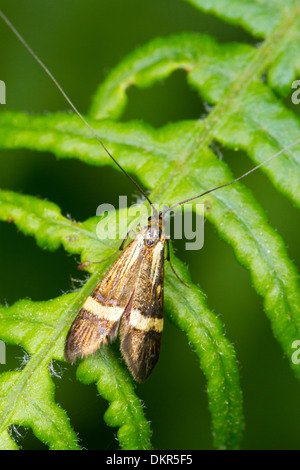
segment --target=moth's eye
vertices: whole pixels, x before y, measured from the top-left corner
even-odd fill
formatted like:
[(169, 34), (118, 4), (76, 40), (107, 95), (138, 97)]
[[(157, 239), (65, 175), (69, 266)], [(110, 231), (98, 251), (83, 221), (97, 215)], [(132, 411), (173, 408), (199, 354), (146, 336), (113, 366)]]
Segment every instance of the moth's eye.
[(147, 245), (150, 246), (154, 244), (154, 240), (151, 239), (147, 239)]

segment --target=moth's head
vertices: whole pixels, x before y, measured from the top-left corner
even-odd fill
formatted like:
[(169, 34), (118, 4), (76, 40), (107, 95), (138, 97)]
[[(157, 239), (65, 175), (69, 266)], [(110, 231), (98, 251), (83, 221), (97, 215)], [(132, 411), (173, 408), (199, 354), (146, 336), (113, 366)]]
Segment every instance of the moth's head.
[(148, 218), (148, 225), (144, 239), (144, 242), (146, 246), (151, 247), (155, 245), (156, 243), (162, 239), (162, 213), (158, 214), (160, 215), (156, 214)]

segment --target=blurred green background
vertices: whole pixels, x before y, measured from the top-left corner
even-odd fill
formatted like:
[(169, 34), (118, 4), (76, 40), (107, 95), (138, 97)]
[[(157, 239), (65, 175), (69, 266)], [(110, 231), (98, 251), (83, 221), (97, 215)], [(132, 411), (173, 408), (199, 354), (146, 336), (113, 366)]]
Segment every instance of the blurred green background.
[[(240, 28), (231, 26), (209, 15), (202, 15), (182, 0), (59, 0), (45, 1), (12, 0), (0, 2), (0, 6), (51, 70), (83, 114), (88, 110), (91, 98), (98, 84), (125, 55), (154, 37), (189, 31), (211, 34), (220, 42), (245, 42), (255, 45), (257, 41)], [(198, 252), (184, 250), (184, 243), (175, 243), (178, 256), (189, 265), (193, 280), (207, 295), (208, 304), (223, 321), (227, 336), (234, 344), (240, 365), (241, 383), (244, 395), (246, 425), (242, 445), (244, 449), (298, 449), (300, 445), (300, 384), (295, 380), (281, 349), (273, 337), (269, 323), (262, 309), (262, 301), (252, 288), (249, 273), (236, 262), (231, 248), (218, 239), (213, 227), (206, 223), (204, 248)], [(195, 355), (190, 349), (185, 336), (166, 320), (160, 360), (153, 374), (145, 384), (137, 386), (137, 392), (145, 404), (146, 417), (152, 422), (154, 448), (161, 449), (211, 449), (212, 442), (205, 381)], [(90, 167), (75, 160), (59, 161), (51, 154), (20, 151), (0, 152), (0, 187), (48, 199), (58, 204), (63, 212), (80, 221), (94, 215), (97, 206), (105, 201), (117, 205), (119, 194), (126, 194), (132, 202), (138, 194), (123, 176), (112, 168)], [(86, 275), (77, 270), (78, 260), (61, 250), (51, 253), (38, 249), (34, 240), (19, 233), (13, 225), (0, 223), (0, 302), (10, 304), (25, 297), (35, 300), (46, 300), (73, 289)], [(37, 112), (68, 110), (67, 105), (49, 79), (2, 22), (0, 28), (1, 59), (0, 64), (0, 79), (7, 83), (7, 103), (1, 109)], [(114, 429), (107, 427), (102, 418), (108, 404), (97, 395), (95, 385), (85, 386), (76, 380), (74, 367), (56, 362), (55, 369), (60, 377), (54, 377), (57, 402), (67, 410), (74, 428), (79, 434), (82, 446), (88, 449), (113, 449), (118, 447)], [(158, 127), (170, 122), (201, 117), (205, 110), (204, 102), (187, 86), (184, 72), (176, 72), (170, 78), (148, 90), (129, 90), (129, 103), (122, 120), (140, 119)], [(284, 238), (291, 258), (299, 265), (299, 217), (295, 207), (276, 191), (260, 171), (244, 181), (264, 207), (272, 224)], [(254, 165), (244, 153), (222, 150), (223, 157), (236, 176)], [(24, 352), (21, 348), (7, 346), (7, 366), (0, 365), (0, 372), (21, 365)], [(20, 445), (26, 449), (44, 448), (29, 429), (18, 428)]]

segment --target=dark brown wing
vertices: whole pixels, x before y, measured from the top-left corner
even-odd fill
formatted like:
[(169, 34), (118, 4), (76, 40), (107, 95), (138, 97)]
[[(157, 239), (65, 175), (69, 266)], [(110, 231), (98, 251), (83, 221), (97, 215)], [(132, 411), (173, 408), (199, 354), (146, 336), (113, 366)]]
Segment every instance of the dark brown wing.
[(129, 302), (135, 287), (144, 255), (145, 249), (142, 235), (138, 235), (125, 249), (86, 301), (72, 324), (67, 336), (65, 346), (65, 359), (73, 363), (78, 357), (82, 358), (94, 353), (100, 347), (102, 343), (105, 344), (108, 340), (112, 341), (116, 336), (118, 332), (121, 317), (125, 309)]
[(159, 241), (152, 249), (146, 249), (142, 262), (140, 266), (138, 280), (129, 302), (122, 316), (120, 326), (119, 332), (121, 343), (121, 351), (129, 369), (137, 382), (143, 382), (149, 376), (158, 360), (159, 356), (161, 338), (161, 334), (163, 329), (163, 285), (164, 263), (164, 241)]

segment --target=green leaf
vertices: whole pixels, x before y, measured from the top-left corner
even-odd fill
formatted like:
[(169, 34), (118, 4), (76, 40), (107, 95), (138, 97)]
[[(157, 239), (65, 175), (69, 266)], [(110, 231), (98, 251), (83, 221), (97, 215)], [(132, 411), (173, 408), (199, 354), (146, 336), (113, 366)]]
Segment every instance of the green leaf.
[[(63, 360), (63, 348), (66, 332), (84, 300), (91, 292), (99, 281), (99, 276), (103, 268), (103, 264), (77, 293), (63, 296), (48, 302), (21, 301), (10, 307), (0, 307), (0, 336), (5, 342), (21, 345), (32, 357), (21, 372), (2, 374), (1, 403), (0, 435), (6, 431), (11, 424), (20, 424), (31, 427), (37, 437), (51, 448), (78, 448), (76, 436), (70, 428), (65, 412), (54, 403), (54, 385), (51, 380), (48, 368), (52, 360)], [(13, 221), (23, 233), (35, 236), (39, 247), (56, 250), (62, 244), (70, 253), (81, 253), (85, 259), (94, 259), (98, 252), (103, 253), (110, 248), (108, 243), (103, 250), (103, 242), (99, 241), (95, 232), (96, 227), (95, 220), (91, 219), (80, 225), (63, 217), (55, 204), (32, 197), (20, 195), (10, 192), (0, 191), (0, 219)], [(91, 358), (78, 371), (79, 379), (85, 383), (96, 382), (100, 393), (112, 403), (106, 414), (106, 424), (120, 427), (118, 434), (120, 443), (124, 449), (149, 449), (151, 446), (149, 441), (150, 435), (149, 425), (143, 416), (142, 407), (134, 392), (132, 380), (112, 355), (107, 353), (101, 353), (97, 359)], [(112, 412), (118, 408), (121, 409), (116, 420)], [(61, 424), (56, 430), (55, 426), (58, 417)], [(7, 442), (3, 439), (0, 445), (4, 449)], [(32, 406), (23, 406), (29, 399)]]
[(2, 339), (10, 343), (22, 345), (31, 357), (22, 370), (0, 374), (0, 447), (6, 450), (9, 426), (17, 424), (32, 428), (35, 435), (51, 449), (75, 449), (79, 448), (76, 434), (72, 429), (65, 411), (54, 402), (54, 384), (50, 376), (49, 366), (52, 360), (61, 359), (62, 341), (61, 332), (66, 323), (62, 322), (55, 323), (62, 310), (66, 308), (73, 294), (63, 299), (57, 299), (43, 303), (27, 301), (21, 301), (10, 307), (0, 307), (0, 334)]
[[(0, 377), (1, 416), (0, 423), (0, 448), (7, 448), (7, 432), (11, 424), (18, 424), (32, 428), (35, 435), (52, 449), (78, 449), (77, 436), (71, 428), (65, 412), (54, 402), (54, 387), (49, 370), (50, 365), (53, 360), (63, 361), (64, 339), (76, 312), (86, 297), (94, 288), (99, 276), (94, 274), (80, 291), (45, 302), (21, 301), (10, 307), (0, 307), (0, 336), (5, 342), (21, 345), (30, 355), (30, 359), (21, 371), (3, 373)], [(111, 403), (105, 415), (106, 424), (120, 427), (118, 434), (119, 440), (124, 449), (147, 449), (151, 447), (149, 442), (150, 434), (149, 424), (144, 417), (141, 404), (135, 394), (132, 380), (119, 363), (109, 351), (105, 351), (81, 364), (78, 370), (78, 377), (84, 383), (97, 382), (98, 391)]]
[(289, 94), (292, 81), (300, 74), (300, 63), (297, 45), (300, 38), (300, 19), (299, 15), (300, 11), (298, 0), (264, 0), (264, 2), (248, 0), (185, 0), (201, 10), (211, 13), (230, 23), (241, 25), (254, 36), (265, 39), (260, 48), (268, 58), (269, 64), (268, 77), (270, 85), (283, 95)]

